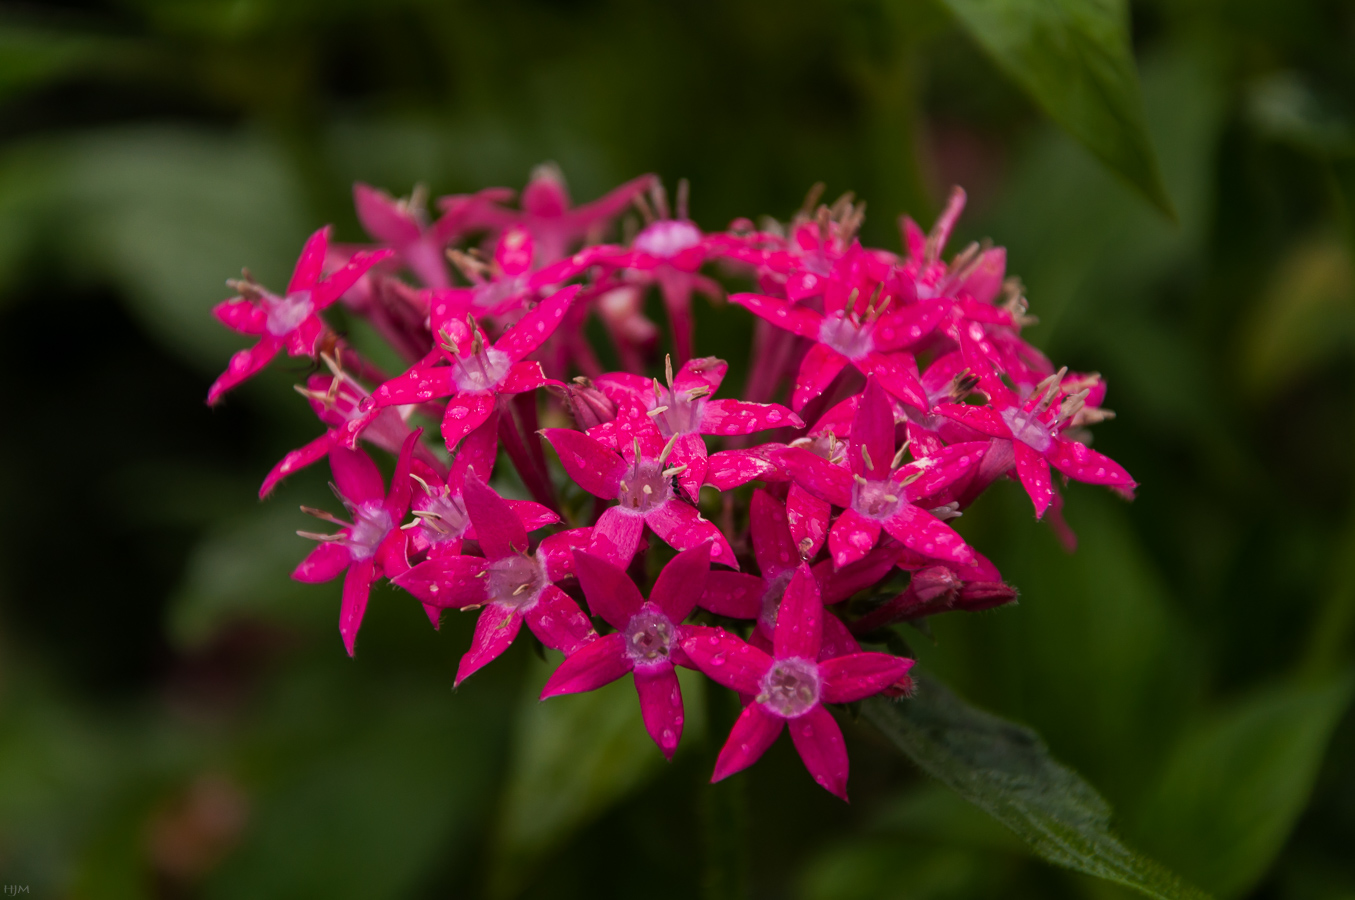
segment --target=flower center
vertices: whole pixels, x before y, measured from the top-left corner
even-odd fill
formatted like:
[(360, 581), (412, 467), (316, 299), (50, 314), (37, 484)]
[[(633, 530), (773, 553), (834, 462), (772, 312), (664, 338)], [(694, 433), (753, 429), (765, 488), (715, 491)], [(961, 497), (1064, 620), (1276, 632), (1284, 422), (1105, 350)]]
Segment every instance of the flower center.
[(900, 505), (900, 497), (892, 491), (898, 490), (891, 482), (880, 480), (857, 480), (853, 486), (852, 506), (855, 511), (868, 518), (885, 519), (892, 515)]
[(808, 712), (818, 703), (820, 694), (820, 679), (817, 663), (806, 659), (794, 657), (775, 660), (762, 680), (756, 700), (770, 711), (784, 718), (796, 718)]
[(492, 347), (486, 347), (478, 352), (464, 357), (454, 365), (453, 379), (461, 392), (482, 393), (493, 390), (503, 380), (512, 364), (511, 358), (505, 353)]
[(656, 665), (669, 662), (672, 643), (676, 630), (671, 620), (654, 604), (646, 602), (639, 612), (633, 616), (624, 629), (627, 654), (636, 665)]
[(699, 244), (702, 238), (701, 233), (692, 223), (684, 220), (664, 220), (653, 223), (642, 231), (634, 240), (634, 249), (657, 257), (668, 258)]
[(709, 392), (708, 390), (699, 397), (690, 400), (683, 392), (665, 390), (658, 404), (668, 407), (664, 411), (652, 417), (664, 438), (670, 437), (674, 434), (695, 433), (701, 420), (701, 408), (704, 404), (704, 398)]
[(538, 561), (534, 557), (511, 555), (490, 562), (487, 569), (487, 593), (490, 601), (516, 608), (528, 607), (537, 600), (546, 583), (546, 579)]
[(820, 329), (819, 341), (851, 359), (858, 359), (865, 356), (873, 349), (872, 328), (869, 324), (860, 324), (843, 315), (825, 318)]
[(390, 531), (394, 524), (389, 513), (380, 501), (367, 501), (353, 508), (354, 523), (345, 540), (355, 560), (365, 560), (374, 555), (379, 545)]
[(304, 289), (283, 297), (271, 297), (266, 300), (267, 310), (266, 330), (274, 337), (281, 337), (293, 331), (314, 312), (311, 290)]
[(670, 481), (663, 476), (660, 464), (645, 460), (638, 460), (627, 472), (621, 481), (618, 500), (621, 508), (639, 514), (644, 514), (668, 501), (672, 496), (672, 486)]
[(430, 495), (415, 500), (413, 504), (414, 509), (419, 515), (421, 529), (430, 543), (438, 543), (461, 538), (469, 526), (469, 518), (459, 498), (451, 495), (444, 486), (442, 493)]
[(1051, 430), (1039, 421), (1037, 411), (1026, 411), (1018, 407), (1014, 406), (1000, 412), (1001, 416), (1013, 433), (1013, 437), (1040, 453), (1045, 453), (1053, 442)]

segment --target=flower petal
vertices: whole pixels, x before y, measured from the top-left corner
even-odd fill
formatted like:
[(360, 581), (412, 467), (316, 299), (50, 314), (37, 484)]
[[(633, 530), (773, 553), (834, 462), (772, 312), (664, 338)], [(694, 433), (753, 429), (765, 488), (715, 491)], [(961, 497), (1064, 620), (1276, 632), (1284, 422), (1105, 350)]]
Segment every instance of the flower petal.
[(784, 477), (776, 465), (751, 451), (745, 450), (726, 450), (708, 456), (705, 477), (705, 483), (713, 486), (720, 491), (730, 490), (756, 479), (784, 481)]
[(906, 502), (900, 504), (895, 513), (883, 522), (884, 529), (906, 546), (929, 557), (968, 565), (974, 561), (974, 552), (955, 531), (927, 512)]
[(552, 674), (543, 689), (541, 696), (542, 700), (563, 694), (591, 691), (619, 679), (632, 670), (632, 664), (626, 654), (624, 637), (618, 632), (614, 632), (587, 643), (566, 658)]
[(901, 493), (911, 503), (937, 493), (970, 474), (986, 454), (992, 445), (991, 441), (973, 441), (950, 445), (914, 464), (900, 468), (894, 475), (898, 481), (915, 474), (920, 476), (901, 487)]
[(292, 573), (292, 578), (300, 582), (313, 584), (327, 582), (339, 576), (352, 562), (351, 552), (344, 546), (336, 542), (322, 542), (307, 555)]
[(695, 667), (705, 675), (723, 686), (744, 694), (756, 694), (760, 689), (760, 682), (772, 664), (772, 656), (722, 629), (702, 626), (689, 626), (687, 635), (681, 642), (681, 648)]
[(766, 589), (766, 584), (763, 578), (744, 573), (715, 570), (709, 573), (704, 590), (698, 605), (716, 614), (742, 619), (757, 619), (761, 612), (762, 596)]
[(1047, 460), (1061, 472), (1070, 478), (1087, 483), (1107, 485), (1131, 491), (1137, 485), (1126, 470), (1113, 460), (1079, 442), (1064, 438), (1057, 438), (1054, 447)]
[(519, 631), (523, 620), (523, 614), (519, 611), (493, 602), (484, 608), (478, 619), (471, 647), (461, 658), (454, 684), (454, 688), (472, 674), (499, 656), (509, 647)]
[(920, 302), (885, 314), (878, 319), (872, 334), (874, 346), (883, 351), (893, 351), (911, 346), (932, 332), (951, 308), (951, 302), (942, 300)]
[(729, 301), (739, 305), (776, 326), (807, 338), (817, 339), (824, 316), (808, 307), (794, 304), (787, 300), (765, 295), (746, 293), (730, 294)]
[(495, 409), (495, 395), (491, 393), (472, 393), (453, 396), (448, 402), (441, 426), (441, 432), (447, 447), (450, 451), (455, 448), (461, 439), (489, 420)]
[(570, 429), (554, 428), (542, 430), (542, 434), (555, 450), (567, 474), (582, 488), (595, 496), (614, 500), (619, 494), (620, 483), (626, 469), (626, 463), (618, 454), (587, 435)]
[(266, 311), (251, 301), (240, 298), (220, 302), (212, 311), (213, 315), (225, 325), (238, 333), (253, 336), (263, 335), (268, 320)]
[(369, 558), (356, 563), (350, 567), (344, 581), (340, 615), (340, 631), (349, 656), (353, 657), (356, 638), (366, 609), (372, 584), (375, 578), (375, 559)]
[(760, 704), (750, 703), (743, 711), (735, 723), (717, 759), (711, 781), (718, 782), (746, 768), (758, 760), (775, 741), (785, 726), (785, 721), (765, 711)]
[(557, 329), (565, 314), (581, 289), (578, 284), (560, 290), (534, 307), (505, 332), (494, 344), (495, 349), (505, 353), (515, 362), (521, 361), (539, 347)]
[[(537, 555), (541, 562), (550, 581), (559, 581), (574, 574), (574, 564), (573, 553), (577, 550), (587, 550), (593, 541), (593, 529), (587, 527), (565, 530), (545, 537), (538, 546)], [(521, 503), (527, 501), (515, 501)]]
[(650, 593), (650, 601), (657, 605), (675, 623), (680, 623), (690, 614), (703, 594), (708, 577), (712, 544), (703, 543), (679, 553), (667, 563), (659, 574)]
[(874, 548), (880, 537), (881, 523), (877, 520), (868, 518), (851, 509), (846, 509), (835, 521), (829, 534), (828, 543), (834, 566), (840, 568), (862, 560), (870, 550)]
[(386, 193), (357, 181), (352, 189), (356, 214), (361, 225), (377, 241), (396, 247), (417, 241), (421, 235), (419, 225), (409, 213)]
[(628, 575), (619, 567), (604, 559), (586, 552), (576, 551), (574, 555), (575, 571), (591, 611), (618, 630), (625, 628), (644, 603), (644, 599)]
[(869, 376), (853, 419), (848, 456), (853, 473), (871, 480), (882, 480), (888, 475), (895, 452), (895, 426), (892, 403), (877, 377)]
[(876, 351), (870, 353), (863, 359), (855, 360), (856, 364), (863, 374), (874, 375), (887, 392), (907, 404), (925, 412), (930, 411), (930, 405), (925, 392), (915, 376), (916, 364), (911, 355), (904, 352), (884, 353)]
[(339, 492), (344, 499), (355, 504), (371, 501), (381, 501), (385, 499), (386, 489), (381, 475), (375, 464), (365, 452), (333, 445), (328, 454), (332, 473)]
[(756, 403), (730, 399), (708, 400), (703, 408), (699, 427), (700, 433), (716, 435), (742, 435), (773, 428), (789, 427), (802, 428), (804, 423), (799, 416), (780, 404)]
[(264, 335), (255, 346), (233, 353), (226, 369), (209, 388), (207, 403), (214, 406), (227, 391), (241, 383), (260, 371), (270, 362), (280, 349), (280, 343), (270, 335)]
[(846, 508), (851, 505), (853, 480), (850, 470), (833, 464), (803, 447), (792, 447), (775, 453), (773, 461), (779, 463), (795, 482), (812, 494), (837, 506)]
[(545, 376), (540, 363), (532, 359), (514, 363), (496, 389), (499, 394), (514, 394), (527, 392), (541, 387), (548, 384), (559, 384)]
[(645, 522), (642, 517), (613, 506), (606, 510), (592, 528), (592, 538), (587, 551), (606, 560), (619, 567), (627, 567), (638, 549)]
[(846, 788), (849, 771), (849, 763), (841, 730), (833, 716), (821, 705), (816, 705), (808, 713), (786, 722), (796, 749), (810, 774), (819, 785), (845, 801), (847, 797)]
[(703, 518), (695, 507), (674, 498), (645, 513), (644, 521), (658, 536), (675, 549), (686, 550), (707, 542), (713, 544), (711, 561), (738, 569), (738, 563), (725, 537), (713, 523)]
[(799, 551), (804, 558), (811, 558), (820, 552), (828, 534), (831, 505), (826, 501), (814, 496), (797, 484), (791, 484), (787, 494), (787, 518), (791, 535)]
[(847, 364), (849, 359), (826, 345), (815, 343), (802, 360), (798, 373), (792, 398), (792, 408), (798, 412), (810, 401), (822, 394)]
[(335, 439), (329, 431), (303, 446), (286, 454), (268, 473), (259, 490), (259, 498), (264, 499), (282, 479), (294, 472), (313, 464), (326, 456)]
[(329, 226), (325, 226), (314, 232), (307, 240), (299, 256), (287, 288), (287, 293), (291, 294), (301, 290), (313, 288), (320, 277), (328, 249)]
[(549, 648), (558, 650), (568, 655), (574, 653), (585, 644), (598, 637), (590, 619), (585, 615), (576, 602), (557, 586), (551, 584), (546, 587), (537, 601), (525, 614), (526, 621), (534, 634)]
[(810, 660), (817, 658), (822, 642), (822, 618), (824, 614), (817, 581), (807, 564), (802, 562), (787, 587), (779, 608), (776, 627), (773, 635), (775, 654), (778, 658), (799, 657)]
[(1034, 505), (1037, 519), (1041, 518), (1053, 500), (1054, 487), (1052, 482), (1049, 464), (1043, 456), (1022, 441), (1012, 441), (1017, 472), (1022, 484)]
[(1008, 439), (1012, 438), (1012, 432), (1000, 415), (990, 407), (961, 404), (937, 404), (934, 411), (938, 414), (990, 436)]
[(456, 390), (452, 367), (443, 365), (431, 366), (416, 365), (401, 375), (386, 381), (371, 394), (377, 407), (419, 403), (453, 394)]
[(682, 733), (684, 712), (680, 686), (676, 673), (671, 665), (635, 668), (633, 674), (646, 730), (667, 759), (671, 760)]
[(862, 652), (825, 660), (819, 664), (819, 672), (822, 680), (821, 696), (825, 703), (850, 703), (876, 694), (909, 672), (914, 664), (914, 660), (884, 653)]
[(462, 498), (475, 529), (476, 537), (487, 558), (496, 559), (526, 553), (528, 549), (527, 532), (520, 519), (496, 492), (473, 474), (466, 477), (462, 493)]
[(469, 556), (441, 556), (428, 559), (391, 579), (392, 583), (406, 590), (427, 606), (442, 608), (462, 608), (483, 605), (487, 599), (485, 572), (488, 560)]
[(801, 555), (789, 527), (785, 506), (766, 492), (760, 489), (754, 491), (750, 506), (750, 529), (755, 557), (760, 571), (768, 579), (780, 573), (795, 568), (801, 560)]

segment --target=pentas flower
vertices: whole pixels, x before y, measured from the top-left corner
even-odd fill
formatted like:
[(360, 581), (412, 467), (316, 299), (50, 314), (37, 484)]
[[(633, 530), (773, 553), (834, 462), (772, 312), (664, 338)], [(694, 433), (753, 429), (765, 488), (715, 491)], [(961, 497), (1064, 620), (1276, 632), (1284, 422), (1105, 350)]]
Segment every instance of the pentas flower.
[(1118, 463), (1064, 434), (1065, 429), (1084, 408), (1091, 389), (1085, 388), (1070, 395), (1063, 394), (1060, 388), (1067, 371), (1063, 369), (1041, 382), (1034, 393), (1024, 401), (995, 377), (984, 377), (979, 387), (989, 398), (989, 406), (942, 404), (937, 412), (995, 439), (993, 453), (1011, 453), (1019, 479), (1034, 504), (1037, 518), (1042, 517), (1053, 501), (1055, 490), (1051, 478), (1050, 465), (1073, 480), (1110, 486), (1130, 495), (1137, 484)]
[(274, 295), (247, 277), (229, 284), (241, 293), (239, 297), (225, 301), (214, 308), (213, 313), (224, 325), (241, 334), (260, 337), (256, 345), (233, 355), (226, 369), (209, 388), (208, 404), (216, 404), (225, 392), (262, 370), (280, 350), (286, 349), (289, 355), (314, 357), (326, 328), (318, 313), (332, 304), (372, 266), (391, 255), (389, 250), (356, 253), (344, 267), (325, 278), (321, 277), (327, 251), (329, 228), (316, 231), (307, 241), (295, 267), (284, 296)]
[(455, 686), (503, 653), (516, 637), (524, 620), (545, 646), (573, 654), (596, 636), (591, 624), (573, 600), (553, 583), (573, 573), (571, 552), (585, 535), (565, 531), (544, 540), (535, 554), (528, 554), (528, 533), (517, 513), (487, 485), (472, 473), (467, 475), (461, 494), (484, 558), (471, 556), (438, 556), (413, 567), (392, 580), (427, 605), (438, 608), (483, 609), (477, 623), (471, 649), (462, 657), (455, 680)]
[(390, 248), (402, 263), (415, 273), (426, 287), (436, 289), (450, 286), (443, 249), (472, 226), (476, 207), (488, 203), (488, 198), (481, 198), (481, 204), (462, 202), (431, 225), (426, 211), (427, 195), (422, 186), (417, 186), (409, 198), (395, 199), (386, 193), (359, 182), (354, 184), (353, 195), (357, 217), (364, 228), (373, 238)]
[(684, 713), (680, 687), (674, 664), (688, 664), (681, 648), (692, 627), (681, 623), (693, 610), (704, 588), (710, 563), (711, 544), (703, 544), (678, 554), (662, 569), (647, 601), (623, 571), (605, 560), (582, 552), (575, 552), (575, 570), (592, 612), (617, 630), (572, 651), (548, 679), (540, 699), (593, 690), (632, 673), (646, 729), (667, 759), (671, 759), (683, 731)]
[(442, 436), (450, 450), (467, 434), (486, 421), (494, 411), (498, 397), (520, 393), (554, 383), (545, 377), (538, 362), (524, 360), (554, 331), (580, 288), (576, 286), (561, 290), (535, 307), (491, 344), (472, 318), (464, 325), (453, 320), (439, 333), (439, 344), (434, 354), (402, 375), (388, 381), (371, 394), (371, 407), (364, 417), (346, 425), (350, 441), (354, 440), (383, 407), (422, 403), (435, 398), (450, 397), (442, 422)]
[(989, 449), (985, 442), (959, 444), (944, 448), (935, 456), (901, 466), (901, 454), (895, 455), (894, 420), (888, 399), (877, 381), (869, 378), (853, 424), (853, 440), (848, 446), (849, 470), (841, 468), (803, 448), (788, 448), (777, 457), (799, 484), (813, 494), (845, 510), (834, 523), (827, 539), (834, 564), (840, 567), (860, 559), (878, 542), (882, 530), (913, 550), (933, 558), (968, 564), (973, 561), (973, 551), (954, 530), (916, 504), (970, 473)]
[(740, 715), (718, 757), (711, 781), (719, 781), (755, 763), (788, 724), (795, 747), (809, 772), (821, 786), (845, 800), (849, 763), (841, 730), (823, 703), (850, 703), (875, 694), (906, 677), (914, 661), (882, 653), (856, 653), (819, 661), (824, 615), (817, 582), (807, 564), (801, 563), (786, 588), (775, 629), (771, 655), (721, 629), (693, 626), (680, 645), (693, 664), (715, 682), (753, 698)]
[(619, 566), (627, 566), (637, 550), (645, 526), (675, 549), (683, 551), (708, 542), (713, 544), (712, 561), (738, 568), (737, 563), (725, 536), (693, 506), (679, 498), (672, 482), (683, 468), (669, 465), (672, 451), (677, 442), (676, 434), (665, 443), (657, 427), (646, 415), (626, 420), (616, 436), (619, 452), (584, 433), (560, 428), (545, 429), (541, 433), (556, 451), (567, 474), (586, 491), (600, 498), (619, 502), (605, 510), (593, 527), (592, 552)]
[[(674, 375), (670, 356), (666, 360), (666, 386), (631, 373), (612, 373), (596, 378), (596, 384), (605, 391), (611, 390), (616, 399), (630, 401), (651, 418), (666, 441), (676, 438), (671, 455), (674, 465), (686, 467), (677, 476), (679, 485), (694, 502), (705, 479), (707, 466), (707, 447), (701, 435), (741, 435), (784, 426), (803, 428), (803, 420), (780, 404), (751, 403), (732, 399), (709, 399), (720, 387), (728, 368), (726, 361), (711, 357), (690, 360)], [(622, 428), (620, 422), (613, 422), (616, 429)]]
[(895, 564), (911, 573), (909, 585), (904, 591), (862, 616), (851, 624), (851, 632), (860, 636), (890, 623), (917, 619), (954, 609), (979, 611), (1015, 601), (1017, 594), (1016, 590), (1003, 582), (1000, 572), (986, 557), (976, 552), (974, 564), (939, 563), (904, 548), (897, 556)]
[(364, 453), (336, 445), (330, 448), (329, 458), (334, 481), (334, 491), (353, 520), (346, 522), (324, 511), (302, 506), (303, 511), (338, 526), (341, 530), (334, 534), (297, 533), (321, 543), (296, 568), (291, 577), (306, 583), (323, 583), (345, 572), (340, 617), (340, 632), (349, 655), (353, 655), (355, 642), (368, 602), (371, 587), (377, 577), (397, 574), (407, 569), (404, 532), (398, 527), (408, 508), (410, 500), (410, 469), (413, 449), (422, 431), (417, 431), (409, 435), (401, 449), (388, 494), (376, 464)]

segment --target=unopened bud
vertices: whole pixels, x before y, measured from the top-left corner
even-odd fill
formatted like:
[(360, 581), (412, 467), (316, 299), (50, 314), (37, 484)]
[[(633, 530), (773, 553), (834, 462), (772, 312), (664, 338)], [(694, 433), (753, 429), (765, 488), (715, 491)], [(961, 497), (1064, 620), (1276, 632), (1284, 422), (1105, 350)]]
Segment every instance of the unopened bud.
[(617, 414), (616, 405), (586, 377), (579, 377), (559, 388), (555, 388), (553, 392), (560, 396), (580, 429), (588, 429), (615, 419)]

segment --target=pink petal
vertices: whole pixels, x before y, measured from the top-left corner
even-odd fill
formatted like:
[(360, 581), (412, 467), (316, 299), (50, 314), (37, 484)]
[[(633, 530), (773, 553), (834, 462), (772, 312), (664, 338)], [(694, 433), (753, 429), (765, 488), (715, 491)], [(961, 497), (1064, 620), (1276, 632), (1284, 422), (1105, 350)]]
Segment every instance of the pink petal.
[(920, 471), (921, 475), (915, 480), (901, 486), (902, 495), (911, 502), (937, 493), (971, 473), (986, 454), (991, 445), (988, 440), (953, 444), (940, 450), (937, 454), (927, 457), (920, 463), (903, 467), (895, 473), (895, 480), (901, 480)]
[(353, 196), (356, 214), (363, 228), (374, 238), (383, 243), (397, 247), (417, 241), (421, 235), (421, 230), (410, 214), (404, 210), (387, 194), (362, 183), (354, 183)]
[(846, 365), (848, 361), (846, 357), (826, 345), (815, 343), (801, 362), (792, 399), (792, 408), (798, 412), (810, 401), (822, 394)]
[(787, 722), (793, 742), (807, 769), (816, 782), (827, 790), (845, 801), (849, 767), (845, 744), (840, 728), (831, 714), (821, 705), (816, 705), (808, 713)]
[(776, 477), (779, 471), (775, 464), (747, 450), (729, 450), (715, 453), (708, 457), (705, 479), (705, 483), (713, 486), (720, 491), (730, 490), (756, 479), (773, 480), (785, 480), (781, 477)]
[(716, 614), (742, 619), (757, 619), (761, 612), (762, 598), (767, 586), (762, 578), (744, 573), (715, 570), (709, 573), (704, 590), (698, 605)]
[(822, 680), (821, 695), (823, 701), (830, 703), (850, 703), (876, 694), (909, 672), (914, 664), (913, 660), (884, 653), (863, 652), (825, 660), (819, 664), (819, 672)]
[(300, 254), (287, 288), (287, 293), (291, 294), (301, 290), (313, 288), (320, 277), (328, 248), (329, 227), (325, 226), (316, 231), (309, 237)]
[(226, 326), (239, 333), (252, 336), (262, 335), (266, 328), (267, 314), (264, 310), (251, 301), (238, 298), (219, 303), (212, 311), (214, 316)]
[(624, 629), (643, 604), (644, 599), (632, 581), (622, 569), (604, 559), (586, 552), (576, 551), (574, 555), (575, 572), (593, 614), (602, 618), (616, 629)]
[(591, 621), (580, 609), (577, 603), (554, 584), (547, 586), (538, 600), (525, 614), (526, 621), (534, 634), (548, 647), (569, 655), (597, 637)]
[(974, 552), (956, 532), (942, 522), (926, 512), (905, 502), (901, 504), (894, 514), (883, 522), (884, 529), (906, 546), (929, 557), (965, 564), (973, 563)]
[(775, 655), (779, 658), (796, 657), (812, 660), (817, 658), (822, 640), (822, 618), (824, 614), (817, 582), (807, 564), (802, 562), (787, 587), (779, 608), (774, 636)]
[(707, 542), (714, 544), (711, 561), (738, 568), (736, 559), (725, 537), (713, 523), (703, 518), (697, 509), (674, 498), (645, 513), (644, 521), (658, 536), (675, 549), (686, 550)]
[(1048, 459), (1051, 464), (1070, 478), (1087, 483), (1107, 485), (1130, 490), (1137, 485), (1126, 470), (1113, 460), (1079, 442), (1064, 438), (1057, 438)]
[[(553, 581), (559, 581), (574, 574), (573, 551), (589, 549), (593, 539), (593, 529), (585, 527), (558, 532), (543, 539), (537, 550), (537, 555), (541, 560), (548, 578)], [(519, 503), (525, 501), (513, 501)]]
[(407, 435), (402, 444), (393, 474), (389, 492), (386, 497), (385, 506), (393, 521), (397, 523), (404, 517), (410, 506), (413, 482), (410, 477), (413, 456), (422, 434), (421, 427)]
[(932, 332), (951, 308), (951, 304), (945, 300), (923, 301), (900, 310), (889, 312), (878, 320), (872, 334), (875, 347), (883, 351), (892, 351), (913, 345)]
[(495, 395), (490, 393), (455, 394), (448, 402), (442, 423), (441, 430), (444, 441), (449, 450), (454, 449), (461, 439), (489, 420), (495, 409)]
[(810, 451), (800, 447), (791, 447), (776, 454), (774, 460), (786, 470), (794, 481), (812, 494), (839, 507), (847, 507), (851, 505), (853, 481), (851, 472), (847, 469), (833, 464)]
[(682, 733), (684, 714), (680, 685), (672, 665), (650, 667), (635, 667), (633, 674), (645, 727), (666, 758), (671, 760)]
[(719, 389), (729, 367), (725, 361), (714, 357), (705, 357), (690, 360), (683, 365), (674, 378), (673, 388), (680, 395), (702, 388), (709, 388), (709, 392), (713, 393)]
[(226, 369), (209, 388), (207, 404), (215, 405), (227, 391), (243, 382), (264, 368), (278, 352), (281, 344), (274, 338), (266, 334), (253, 347), (233, 353)]
[(619, 567), (627, 567), (637, 551), (645, 522), (642, 517), (613, 506), (606, 510), (592, 528), (592, 539), (589, 545), (588, 552), (606, 560)]
[(707, 446), (699, 434), (688, 433), (680, 435), (668, 460), (668, 465), (688, 467), (676, 476), (680, 489), (694, 502), (698, 502), (700, 489), (705, 480), (707, 468)]
[(1000, 415), (993, 409), (989, 407), (960, 404), (938, 404), (934, 412), (992, 437), (1011, 439), (1012, 432)]
[(523, 620), (523, 615), (520, 611), (495, 603), (485, 607), (478, 619), (471, 647), (461, 659), (454, 683), (454, 688), (472, 674), (499, 656), (509, 647), (519, 631)]
[(365, 452), (333, 445), (328, 453), (332, 473), (339, 492), (349, 502), (356, 504), (376, 500), (384, 500), (386, 492), (382, 477), (376, 465)]
[(864, 517), (852, 509), (846, 509), (835, 521), (829, 534), (828, 543), (834, 566), (840, 568), (862, 560), (866, 555), (878, 542), (881, 530), (881, 523), (877, 520)]
[(861, 652), (861, 648), (844, 623), (835, 615), (831, 613), (825, 613), (823, 620), (823, 642), (818, 659), (821, 661)]
[(375, 265), (393, 256), (393, 250), (379, 250), (377, 251), (361, 251), (353, 255), (346, 265), (315, 286), (312, 291), (313, 302), (317, 311), (331, 304), (346, 292), (365, 274)]
[(455, 555), (430, 558), (391, 579), (392, 583), (406, 590), (427, 606), (439, 608), (463, 608), (483, 605), (487, 600), (485, 572), (488, 560), (477, 557)]
[(332, 580), (348, 568), (352, 561), (351, 552), (344, 546), (336, 542), (322, 542), (311, 551), (292, 573), (292, 578), (300, 582), (316, 584)]
[(335, 441), (329, 431), (300, 448), (289, 452), (269, 472), (259, 490), (260, 499), (266, 497), (283, 478), (324, 458)]
[(659, 574), (650, 593), (650, 601), (657, 605), (675, 623), (680, 623), (690, 614), (703, 594), (708, 577), (712, 544), (704, 543), (679, 553), (667, 563)]
[(527, 392), (541, 387), (547, 384), (559, 384), (545, 376), (540, 363), (533, 360), (514, 363), (496, 389), (499, 394), (514, 394)]
[(781, 572), (795, 568), (801, 560), (801, 555), (789, 527), (785, 506), (761, 489), (754, 491), (750, 506), (750, 528), (755, 558), (764, 577), (770, 578)]
[(1021, 441), (1012, 441), (1017, 472), (1023, 486), (1034, 504), (1037, 519), (1041, 518), (1053, 499), (1054, 488), (1052, 483), (1049, 463), (1036, 451)]
[(876, 351), (869, 354), (863, 359), (855, 361), (858, 368), (865, 374), (875, 376), (885, 390), (905, 403), (926, 413), (931, 409), (925, 392), (913, 373), (916, 369), (916, 365), (911, 354), (902, 352), (884, 353)]
[(466, 478), (461, 497), (475, 529), (476, 537), (487, 557), (495, 560), (519, 554), (525, 554), (528, 549), (527, 532), (520, 519), (498, 494), (477, 477), (471, 475)]
[(564, 694), (590, 691), (615, 681), (631, 671), (633, 666), (626, 654), (624, 637), (617, 631), (587, 643), (566, 658), (549, 678), (541, 694), (541, 700)]
[(776, 326), (807, 338), (817, 339), (823, 319), (822, 315), (806, 306), (796, 305), (787, 300), (769, 296), (747, 293), (730, 294), (729, 301), (743, 307)]
[(595, 496), (613, 500), (618, 497), (621, 480), (626, 470), (626, 463), (619, 455), (586, 434), (568, 429), (544, 429), (542, 434), (556, 451), (567, 474), (582, 488)]
[(722, 629), (702, 626), (689, 626), (687, 636), (681, 641), (681, 647), (696, 668), (720, 685), (745, 694), (756, 694), (760, 689), (761, 680), (772, 664), (771, 656)]
[(1006, 250), (1002, 247), (993, 247), (982, 253), (977, 263), (973, 264), (964, 278), (957, 286), (958, 290), (966, 292), (975, 300), (982, 303), (989, 303), (996, 299), (1000, 291), (1005, 274), (1006, 260)]
[(888, 395), (876, 377), (872, 376), (868, 378), (853, 420), (848, 456), (853, 473), (871, 480), (883, 480), (889, 472), (895, 451), (893, 408)]
[(459, 489), (467, 475), (472, 472), (482, 480), (488, 482), (492, 475), (498, 450), (497, 415), (492, 415), (485, 422), (467, 435), (460, 444), (445, 482)]
[(786, 721), (767, 712), (758, 703), (751, 703), (744, 709), (733, 728), (717, 759), (711, 783), (720, 781), (746, 768), (758, 760), (775, 741), (784, 727)]
[(353, 657), (356, 638), (368, 603), (371, 587), (375, 577), (375, 560), (371, 558), (356, 563), (350, 567), (344, 581), (340, 617), (340, 632), (349, 655)]
[(941, 252), (947, 243), (955, 224), (963, 211), (966, 203), (966, 192), (958, 186), (953, 186), (947, 200), (946, 205), (934, 223), (928, 242), (928, 250), (933, 258), (939, 258)]
[(532, 501), (514, 500), (505, 498), (504, 501), (529, 533), (560, 522), (560, 516), (543, 505)]
[(391, 379), (379, 386), (372, 394), (372, 399), (378, 407), (420, 403), (437, 398), (448, 396), (456, 392), (452, 366), (422, 366), (416, 365), (401, 375)]
[(827, 537), (831, 507), (829, 502), (814, 496), (797, 484), (791, 484), (787, 494), (787, 518), (791, 536), (803, 558), (811, 558), (819, 553)]
[(556, 330), (569, 307), (578, 294), (581, 286), (575, 285), (560, 290), (539, 304), (520, 319), (495, 342), (494, 348), (505, 353), (515, 362), (522, 360), (538, 348)]
[(934, 359), (920, 377), (920, 382), (929, 395), (936, 395), (949, 388), (956, 378), (969, 369), (961, 352), (956, 350)]
[(505, 275), (510, 276), (520, 275), (530, 270), (534, 255), (534, 242), (529, 231), (519, 226), (510, 226), (501, 233), (494, 250), (494, 261)]
[(703, 408), (699, 429), (703, 434), (722, 435), (750, 434), (759, 431), (787, 426), (801, 428), (804, 424), (800, 417), (779, 404), (753, 403), (730, 399), (708, 400)]
[(879, 582), (894, 566), (899, 548), (895, 546), (876, 548), (859, 561), (834, 569), (833, 562), (823, 562), (812, 567), (819, 582), (822, 599), (825, 605), (831, 605), (845, 600), (854, 594)]

